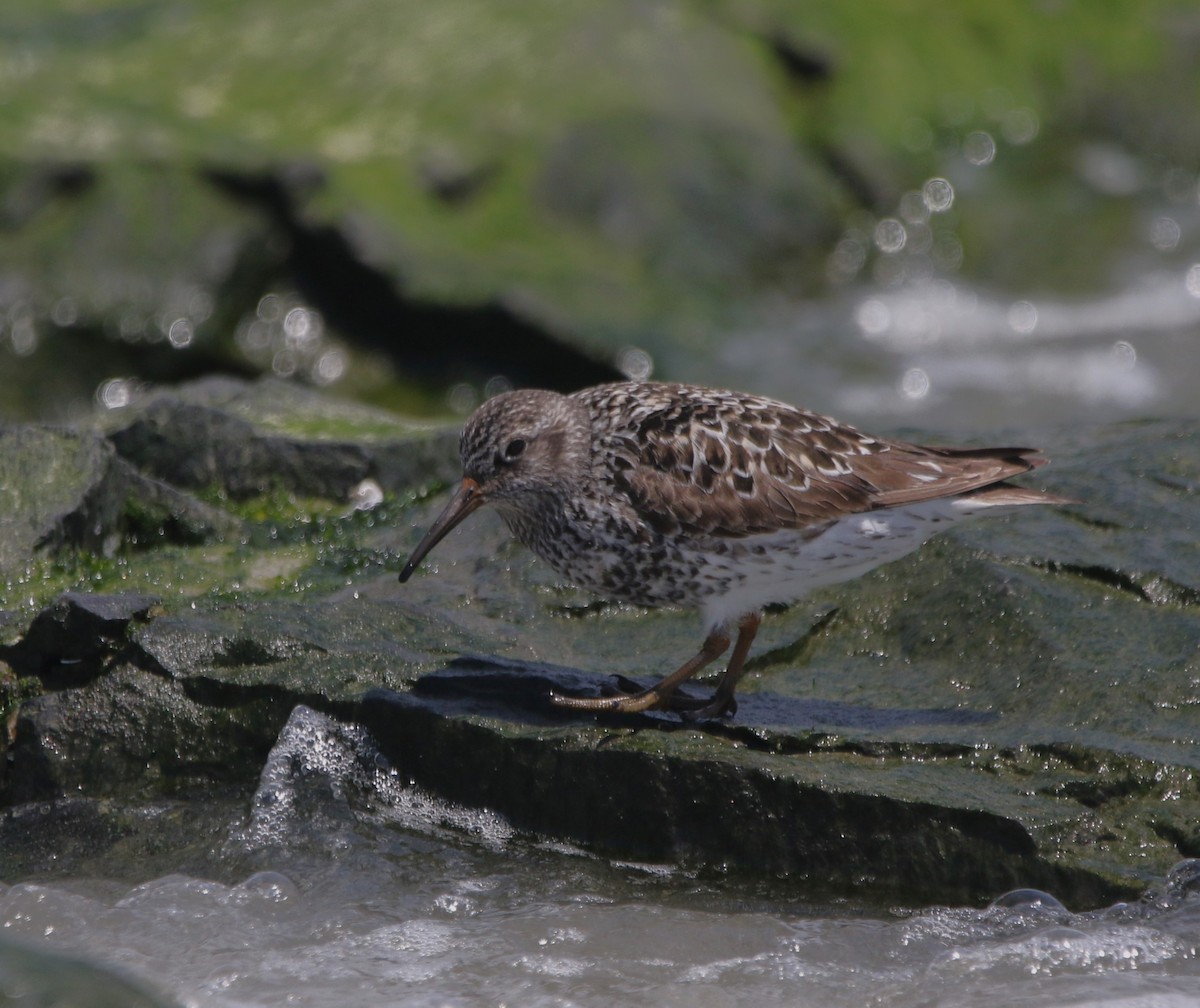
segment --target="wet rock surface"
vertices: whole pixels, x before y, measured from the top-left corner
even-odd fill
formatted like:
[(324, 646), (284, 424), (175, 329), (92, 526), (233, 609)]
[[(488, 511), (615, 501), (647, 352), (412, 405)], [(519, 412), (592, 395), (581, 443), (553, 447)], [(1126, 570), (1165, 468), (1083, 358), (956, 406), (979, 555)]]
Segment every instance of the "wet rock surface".
[[(783, 879), (818, 892), (851, 892), (864, 883), (916, 902), (982, 898), (1025, 885), (1084, 906), (1111, 900), (1200, 851), (1200, 723), (1198, 500), (1200, 449), (1194, 420), (1129, 424), (1041, 439), (1056, 461), (1036, 481), (1084, 502), (1068, 509), (1039, 509), (958, 529), (900, 563), (767, 617), (734, 720), (693, 727), (668, 716), (585, 717), (551, 707), (548, 691), (596, 692), (614, 673), (649, 681), (694, 652), (701, 632), (695, 616), (602, 604), (570, 587), (513, 543), (497, 517), (484, 511), (443, 543), (424, 571), (403, 587), (395, 577), (404, 556), (443, 499), (427, 492), (455, 478), (454, 429), (416, 425), (274, 382), (209, 381), (160, 391), (99, 419), (90, 431), (2, 429), (8, 507), (0, 675), (10, 725), (4, 791), (10, 829), (31, 808), (84, 800), (121, 805), (224, 788), (251, 792), (272, 747), (299, 704), (365, 729), (389, 765), (417, 785), (458, 805), (489, 808), (523, 832), (576, 844), (616, 859), (678, 863), (696, 871)], [(384, 492), (375, 508), (354, 508), (352, 490), (373, 479)], [(4, 843), (3, 874), (24, 870), (20, 846)], [(205, 515), (204, 531), (178, 517)]]

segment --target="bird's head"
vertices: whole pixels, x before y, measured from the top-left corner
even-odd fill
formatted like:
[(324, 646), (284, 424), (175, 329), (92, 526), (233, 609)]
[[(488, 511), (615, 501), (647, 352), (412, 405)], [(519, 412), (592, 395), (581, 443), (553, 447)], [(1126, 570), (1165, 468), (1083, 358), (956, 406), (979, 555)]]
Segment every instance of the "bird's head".
[(535, 506), (534, 501), (565, 489), (586, 458), (589, 446), (587, 417), (581, 405), (567, 396), (543, 390), (519, 390), (498, 395), (484, 403), (468, 420), (459, 443), (464, 478), (457, 491), (414, 550), (399, 576), (405, 582), (424, 558), (445, 535), (484, 503), (495, 503), (503, 512), (518, 512)]

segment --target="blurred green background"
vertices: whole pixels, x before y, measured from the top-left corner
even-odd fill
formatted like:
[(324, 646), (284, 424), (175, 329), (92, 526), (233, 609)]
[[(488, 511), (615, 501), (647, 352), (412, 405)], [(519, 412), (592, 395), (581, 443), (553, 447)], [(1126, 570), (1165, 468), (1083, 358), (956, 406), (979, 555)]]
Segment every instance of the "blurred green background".
[(1194, 411), (1200, 320), (1200, 8), (1177, 0), (936, 3), (924, 0), (800, 4), (783, 0), (527, 0), (523, 2), (375, 0), (138, 0), (7, 0), (0, 18), (0, 417), (66, 421), (126, 401), (143, 385), (212, 372), (275, 373), (406, 412), (465, 412), (486, 393), (515, 383), (570, 388), (624, 374), (745, 386), (862, 421), (899, 415), (920, 424), (998, 425), (1017, 412), (1023, 421), (1072, 422), (1082, 417)]

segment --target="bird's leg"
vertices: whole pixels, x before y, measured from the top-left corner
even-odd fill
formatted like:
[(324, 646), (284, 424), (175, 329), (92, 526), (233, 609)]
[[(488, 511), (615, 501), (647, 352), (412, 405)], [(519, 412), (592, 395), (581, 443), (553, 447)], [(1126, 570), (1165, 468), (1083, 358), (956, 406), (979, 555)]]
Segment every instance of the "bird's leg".
[(707, 636), (699, 652), (675, 671), (653, 686), (636, 693), (621, 696), (590, 698), (573, 697), (551, 692), (550, 696), (553, 703), (559, 706), (580, 710), (625, 713), (634, 713), (654, 709), (671, 709), (671, 697), (677, 687), (717, 658), (730, 646), (730, 635), (724, 627), (720, 627)]
[(726, 670), (721, 677), (711, 702), (706, 705), (680, 710), (681, 718), (689, 721), (715, 719), (736, 713), (737, 707), (735, 696), (736, 687), (743, 675), (746, 658), (761, 622), (761, 613), (754, 612), (743, 616), (738, 624), (738, 635)]

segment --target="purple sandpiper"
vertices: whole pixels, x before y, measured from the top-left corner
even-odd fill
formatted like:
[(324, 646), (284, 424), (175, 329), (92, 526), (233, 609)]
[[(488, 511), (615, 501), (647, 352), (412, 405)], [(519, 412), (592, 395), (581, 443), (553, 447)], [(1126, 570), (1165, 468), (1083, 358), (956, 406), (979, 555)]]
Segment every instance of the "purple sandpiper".
[[(568, 580), (603, 597), (641, 605), (700, 609), (708, 632), (699, 653), (646, 690), (622, 680), (621, 692), (594, 698), (550, 694), (554, 704), (579, 710), (628, 713), (655, 709), (676, 711), (687, 719), (710, 719), (736, 713), (735, 691), (765, 606), (793, 602), (812, 590), (851, 579), (912, 552), (933, 535), (972, 515), (1016, 505), (1074, 503), (1067, 499), (1005, 482), (1043, 463), (1030, 448), (944, 448), (874, 437), (821, 415), (755, 395), (660, 382), (618, 382), (564, 394), (522, 389), (488, 399), (468, 420), (460, 440), (464, 480), (416, 547), (399, 576), (403, 583), (444, 536), (483, 504), (494, 504), (514, 535)], [(731, 659), (711, 698), (692, 698), (676, 688), (725, 652), (737, 630)]]

